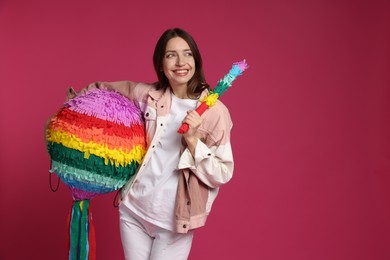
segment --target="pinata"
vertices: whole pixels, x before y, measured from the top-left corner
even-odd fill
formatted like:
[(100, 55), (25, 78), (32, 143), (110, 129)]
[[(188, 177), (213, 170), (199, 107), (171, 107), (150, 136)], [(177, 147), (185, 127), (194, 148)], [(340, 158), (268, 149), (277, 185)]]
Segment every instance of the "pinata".
[(141, 112), (136, 105), (118, 92), (100, 89), (92, 89), (68, 101), (64, 105), (50, 120), (46, 130), (47, 149), (51, 158), (51, 173), (55, 173), (70, 189), (74, 200), (70, 213), (68, 225), (69, 233), (68, 241), (69, 251), (68, 259), (95, 259), (96, 253), (95, 232), (89, 207), (90, 201), (93, 197), (120, 189), (136, 171), (138, 166), (141, 162), (146, 151), (146, 146), (144, 124)]
[[(232, 67), (228, 74), (226, 74), (223, 78), (219, 80), (218, 85), (214, 89), (209, 91), (208, 95), (203, 99), (201, 104), (196, 110), (200, 116), (209, 108), (213, 106), (217, 102), (218, 98), (222, 96), (228, 89), (228, 88), (232, 86), (233, 81), (245, 71), (248, 67), (245, 59), (239, 62), (233, 63)], [(188, 131), (189, 127), (187, 123), (183, 123), (179, 129), (178, 128), (178, 133), (183, 134)]]

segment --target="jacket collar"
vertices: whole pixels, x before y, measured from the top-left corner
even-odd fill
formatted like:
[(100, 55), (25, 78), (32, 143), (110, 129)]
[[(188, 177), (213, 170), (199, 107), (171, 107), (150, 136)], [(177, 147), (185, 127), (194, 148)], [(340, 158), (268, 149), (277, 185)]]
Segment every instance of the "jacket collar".
[(164, 92), (160, 90), (152, 89), (154, 90), (149, 91), (149, 95), (152, 99), (157, 101), (161, 98), (163, 94), (167, 92), (169, 89), (168, 87), (167, 90)]

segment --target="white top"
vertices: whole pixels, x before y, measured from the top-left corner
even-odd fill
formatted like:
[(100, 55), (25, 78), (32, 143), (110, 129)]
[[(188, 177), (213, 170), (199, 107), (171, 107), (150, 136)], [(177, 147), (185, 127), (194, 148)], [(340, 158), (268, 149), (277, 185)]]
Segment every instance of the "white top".
[(177, 132), (189, 110), (194, 110), (197, 104), (197, 100), (177, 98), (175, 95), (171, 94), (172, 98), (170, 113), (167, 120), (165, 131), (156, 146), (150, 160), (143, 173), (133, 184), (128, 195), (128, 199), (124, 201), (125, 205), (136, 214), (145, 220), (160, 227), (173, 231), (175, 230), (175, 214), (174, 209), (178, 183), (179, 177), (179, 171), (177, 168), (179, 162), (181, 142), (182, 135)]

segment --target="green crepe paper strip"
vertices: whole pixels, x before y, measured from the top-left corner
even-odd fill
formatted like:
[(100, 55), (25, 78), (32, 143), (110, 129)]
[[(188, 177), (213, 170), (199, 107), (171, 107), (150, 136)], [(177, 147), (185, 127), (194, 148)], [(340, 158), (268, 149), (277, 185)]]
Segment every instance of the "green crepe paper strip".
[(113, 190), (116, 190), (124, 186), (128, 179), (122, 179), (109, 177), (95, 174), (91, 172), (72, 167), (53, 160), (52, 163), (52, 168), (50, 172), (55, 173), (61, 177), (68, 180), (76, 180), (84, 183), (107, 187)]
[(81, 213), (80, 208), (80, 204), (79, 206), (80, 201), (75, 201), (73, 205), (71, 214), (70, 233), (70, 250), (71, 256), (70, 254), (69, 259), (77, 259), (77, 254), (79, 242), (79, 237), (80, 217)]
[(91, 154), (89, 158), (87, 159), (84, 158), (84, 153), (64, 146), (60, 144), (56, 143), (48, 143), (48, 149), (53, 161), (61, 162), (67, 165), (70, 165), (76, 168), (88, 171), (94, 172), (97, 174), (110, 177), (117, 179), (127, 179), (137, 171), (138, 164), (134, 161), (126, 167), (116, 167), (110, 163), (106, 165), (101, 157), (96, 156)]
[(80, 254), (80, 259), (88, 259), (88, 232), (88, 220), (89, 202), (91, 201), (87, 200), (84, 200), (82, 213), (80, 226), (81, 230), (80, 231), (80, 251), (79, 256)]
[[(88, 239), (88, 230), (87, 232), (88, 224), (87, 226), (88, 220), (89, 200), (84, 200), (82, 201), (75, 201), (72, 208), (72, 213), (70, 227), (70, 252), (71, 254), (69, 258), (72, 259), (87, 259), (88, 251), (87, 245)], [(83, 202), (83, 210), (81, 210), (80, 205), (81, 202)]]

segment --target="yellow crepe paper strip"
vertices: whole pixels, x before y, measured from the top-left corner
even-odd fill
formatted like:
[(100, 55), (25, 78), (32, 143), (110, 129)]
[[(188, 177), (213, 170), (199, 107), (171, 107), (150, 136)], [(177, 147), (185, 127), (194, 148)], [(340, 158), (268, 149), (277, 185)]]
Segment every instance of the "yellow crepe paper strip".
[(219, 96), (218, 93), (212, 93), (210, 92), (206, 97), (201, 100), (201, 102), (206, 102), (207, 106), (210, 107), (214, 106), (217, 101)]
[(84, 153), (84, 158), (88, 159), (91, 154), (103, 158), (106, 165), (108, 165), (108, 161), (109, 162), (116, 167), (120, 166), (125, 167), (135, 160), (139, 165), (140, 164), (145, 153), (146, 152), (142, 145), (134, 145), (130, 151), (125, 151), (121, 148), (115, 149), (109, 149), (107, 145), (103, 145), (95, 143), (91, 141), (87, 143), (83, 142), (77, 137), (75, 135), (64, 132), (48, 129), (47, 135), (47, 139), (49, 142), (53, 142), (61, 144), (69, 148), (77, 150)]

